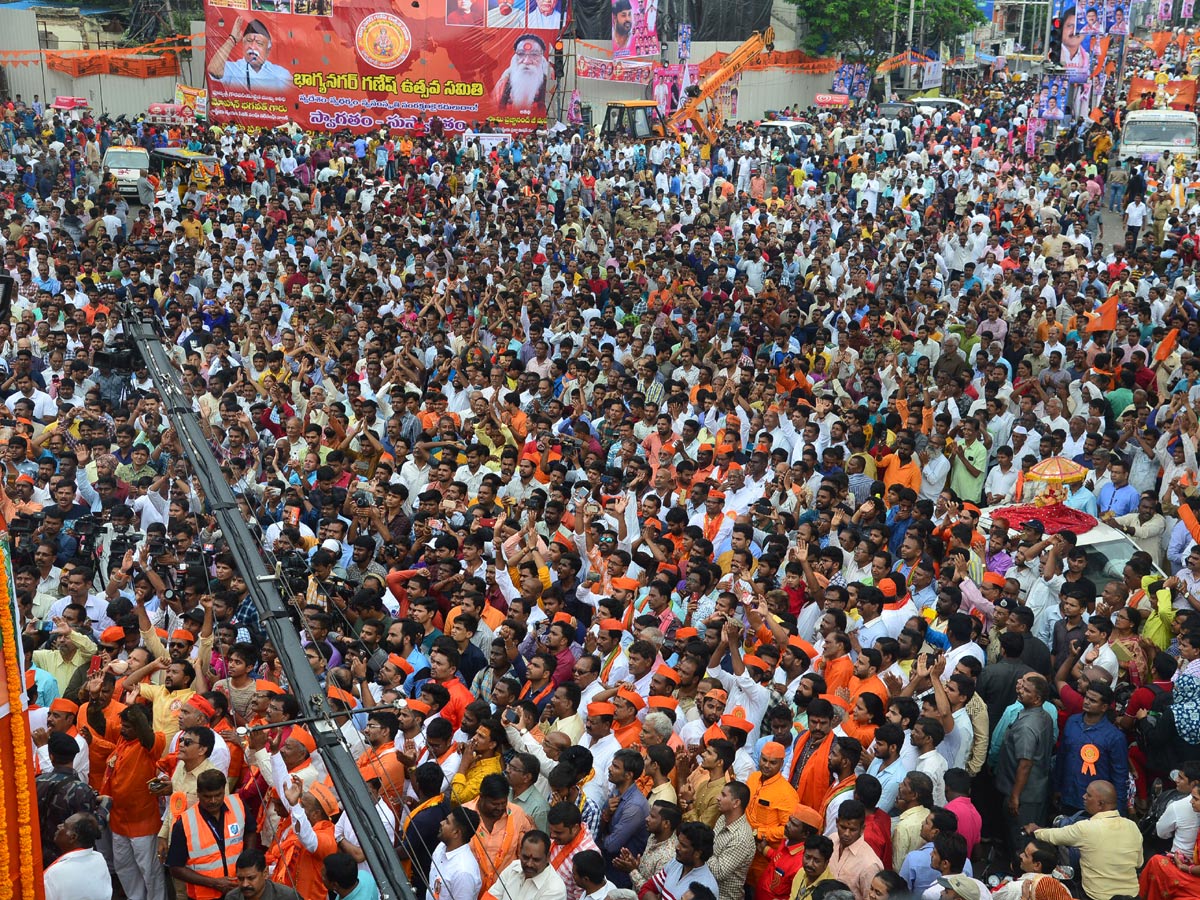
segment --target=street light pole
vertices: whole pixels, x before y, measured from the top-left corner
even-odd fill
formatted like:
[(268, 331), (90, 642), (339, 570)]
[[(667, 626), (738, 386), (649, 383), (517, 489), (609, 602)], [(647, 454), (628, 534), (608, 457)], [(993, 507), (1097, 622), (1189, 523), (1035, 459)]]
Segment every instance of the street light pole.
[[(909, 0), (909, 13), (905, 51), (911, 52), (913, 45), (914, 26), (915, 16), (915, 0)], [(912, 85), (912, 67), (909, 65), (905, 65), (905, 85), (906, 89), (911, 89)]]

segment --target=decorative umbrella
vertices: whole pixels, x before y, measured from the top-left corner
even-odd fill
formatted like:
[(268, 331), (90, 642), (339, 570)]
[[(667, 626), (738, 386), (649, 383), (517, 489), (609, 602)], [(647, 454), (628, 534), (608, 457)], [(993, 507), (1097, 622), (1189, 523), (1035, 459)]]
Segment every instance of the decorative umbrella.
[(1032, 467), (1025, 477), (1029, 479), (1059, 484), (1064, 483), (1071, 483), (1082, 480), (1086, 477), (1088, 470), (1083, 466), (1064, 457), (1055, 456), (1039, 462)]

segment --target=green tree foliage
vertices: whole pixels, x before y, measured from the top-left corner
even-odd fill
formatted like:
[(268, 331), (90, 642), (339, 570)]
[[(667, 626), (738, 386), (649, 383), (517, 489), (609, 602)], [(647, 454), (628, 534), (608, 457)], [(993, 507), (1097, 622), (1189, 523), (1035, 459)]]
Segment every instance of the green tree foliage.
[[(909, 7), (905, 0), (788, 0), (797, 6), (807, 29), (801, 45), (806, 52), (826, 55), (841, 53), (851, 60), (871, 63), (887, 58), (892, 44), (892, 23), (896, 23), (896, 52), (905, 49)], [(920, 22), (924, 18), (924, 45), (933, 47), (943, 40), (951, 44), (959, 35), (984, 22), (971, 0), (916, 0), (916, 24), (914, 34), (920, 33)]]

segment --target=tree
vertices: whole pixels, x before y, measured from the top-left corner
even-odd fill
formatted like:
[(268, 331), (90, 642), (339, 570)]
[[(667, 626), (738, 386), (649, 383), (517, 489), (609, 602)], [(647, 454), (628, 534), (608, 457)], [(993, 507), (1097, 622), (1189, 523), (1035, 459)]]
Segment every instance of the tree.
[[(871, 63), (880, 61), (890, 55), (894, 22), (896, 26), (896, 49), (903, 50), (907, 41), (908, 9), (903, 0), (788, 0), (797, 7), (808, 29), (801, 43), (806, 52), (817, 54), (843, 53), (849, 59)], [(920, 33), (920, 18), (924, 17), (924, 46), (936, 46), (941, 40), (953, 44), (954, 39), (984, 21), (972, 0), (916, 0), (915, 12), (917, 23), (915, 33)], [(897, 15), (897, 3), (902, 4)]]

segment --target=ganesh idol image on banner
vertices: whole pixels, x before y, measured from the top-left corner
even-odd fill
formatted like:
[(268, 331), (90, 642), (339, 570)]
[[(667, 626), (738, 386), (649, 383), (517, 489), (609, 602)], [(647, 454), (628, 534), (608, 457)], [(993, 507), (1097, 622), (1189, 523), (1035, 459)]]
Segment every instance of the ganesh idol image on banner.
[(564, 0), (305, 0), (211, 0), (206, 5), (208, 114), (211, 121), (266, 127), (293, 121), (308, 130), (367, 132), (383, 128), (404, 132), (437, 118), (447, 132), (478, 130), (487, 124), (510, 133), (546, 127), (546, 108), (555, 86), (547, 50), (560, 33)]

